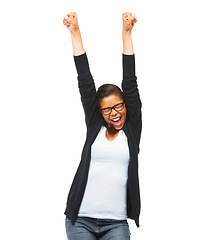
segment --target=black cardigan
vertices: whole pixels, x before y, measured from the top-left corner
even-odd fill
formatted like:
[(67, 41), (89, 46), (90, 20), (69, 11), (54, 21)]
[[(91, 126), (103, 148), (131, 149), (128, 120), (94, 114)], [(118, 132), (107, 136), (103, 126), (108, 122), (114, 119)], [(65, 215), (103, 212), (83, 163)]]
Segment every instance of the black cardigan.
[[(84, 193), (87, 181), (91, 155), (91, 147), (100, 130), (101, 126), (104, 125), (104, 120), (101, 114), (96, 107), (96, 90), (93, 78), (90, 72), (88, 61), (86, 53), (82, 54), (82, 55), (74, 57), (76, 67), (78, 75), (78, 85), (85, 114), (85, 118), (87, 129), (87, 134), (81, 157), (81, 160), (76, 173), (70, 189), (67, 201), (67, 206), (65, 212), (66, 215), (71, 221), (73, 225), (76, 221), (80, 206)], [(122, 88), (124, 95), (127, 112), (127, 116), (125, 124), (123, 128), (128, 140), (130, 155), (130, 160), (128, 169), (127, 192), (127, 216), (135, 221), (138, 228), (139, 226), (140, 202), (140, 195), (138, 173), (138, 161), (139, 145), (142, 125), (141, 116), (141, 103), (139, 95), (135, 73), (135, 55), (123, 55), (123, 75)]]

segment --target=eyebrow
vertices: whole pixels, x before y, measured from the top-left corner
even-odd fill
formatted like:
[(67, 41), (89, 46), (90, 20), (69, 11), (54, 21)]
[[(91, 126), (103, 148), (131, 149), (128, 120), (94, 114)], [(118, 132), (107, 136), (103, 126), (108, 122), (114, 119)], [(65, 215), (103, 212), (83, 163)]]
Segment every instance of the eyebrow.
[(107, 109), (109, 108), (113, 109), (112, 108), (120, 104), (123, 104), (124, 102), (125, 101), (121, 102), (111, 107), (101, 108), (101, 110)]

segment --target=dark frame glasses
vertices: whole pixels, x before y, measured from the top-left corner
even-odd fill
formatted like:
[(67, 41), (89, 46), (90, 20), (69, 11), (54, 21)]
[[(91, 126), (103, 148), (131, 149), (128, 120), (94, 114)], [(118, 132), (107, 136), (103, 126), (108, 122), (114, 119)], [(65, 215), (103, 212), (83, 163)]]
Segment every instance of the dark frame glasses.
[(115, 111), (119, 111), (123, 110), (124, 106), (124, 102), (120, 103), (119, 103), (111, 107), (104, 108), (100, 109), (101, 113), (104, 115), (109, 115), (112, 111), (113, 108)]

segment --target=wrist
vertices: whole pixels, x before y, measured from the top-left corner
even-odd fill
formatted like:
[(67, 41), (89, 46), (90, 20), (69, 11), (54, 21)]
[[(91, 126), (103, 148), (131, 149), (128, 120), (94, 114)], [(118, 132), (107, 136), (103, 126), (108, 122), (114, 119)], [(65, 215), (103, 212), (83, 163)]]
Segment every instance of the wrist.
[(132, 30), (123, 28), (122, 31), (123, 34), (127, 35), (131, 35)]
[(122, 34), (123, 39), (127, 39), (127, 40), (132, 38), (132, 36), (131, 31), (128, 31), (124, 30), (123, 29)]
[(131, 32), (129, 32), (123, 31), (123, 54), (130, 55), (134, 54), (133, 43)]
[(81, 36), (81, 33), (79, 28), (75, 29), (74, 28), (71, 32), (70, 30), (70, 33), (72, 37), (77, 37)]
[(131, 31), (127, 31), (126, 30), (122, 31), (122, 33), (123, 43), (127, 43), (132, 42), (132, 36)]

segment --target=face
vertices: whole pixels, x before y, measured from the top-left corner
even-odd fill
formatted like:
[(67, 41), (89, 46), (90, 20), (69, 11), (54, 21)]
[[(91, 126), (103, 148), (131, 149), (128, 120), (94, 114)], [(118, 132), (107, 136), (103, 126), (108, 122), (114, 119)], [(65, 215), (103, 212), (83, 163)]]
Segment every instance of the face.
[[(126, 113), (127, 115), (125, 104), (122, 106), (124, 106), (122, 110), (121, 111), (117, 111), (114, 109), (112, 109), (111, 113), (107, 115), (105, 115), (102, 113), (104, 119), (110, 128), (111, 127), (113, 126), (116, 130), (121, 130), (123, 127), (125, 123), (126, 119)], [(119, 95), (116, 95), (112, 94), (102, 99), (100, 103), (100, 107), (101, 109), (109, 107), (112, 107), (118, 104), (123, 102)]]

